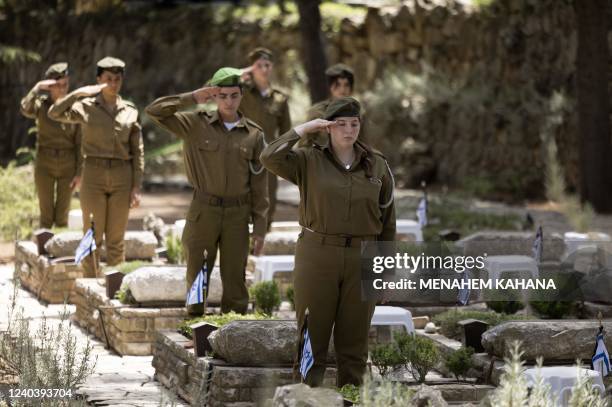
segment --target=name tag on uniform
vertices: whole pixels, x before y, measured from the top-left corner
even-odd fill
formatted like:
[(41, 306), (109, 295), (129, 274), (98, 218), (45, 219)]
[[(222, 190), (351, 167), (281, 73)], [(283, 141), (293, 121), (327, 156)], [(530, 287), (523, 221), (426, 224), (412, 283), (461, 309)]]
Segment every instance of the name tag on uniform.
[(371, 183), (378, 185), (380, 185), (382, 184), (382, 180), (378, 178), (372, 177), (370, 177), (369, 180)]

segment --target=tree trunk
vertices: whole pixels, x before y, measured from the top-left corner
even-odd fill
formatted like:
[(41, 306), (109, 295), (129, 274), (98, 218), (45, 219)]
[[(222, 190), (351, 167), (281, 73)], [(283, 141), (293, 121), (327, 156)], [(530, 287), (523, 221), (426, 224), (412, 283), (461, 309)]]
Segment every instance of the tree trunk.
[(574, 7), (576, 14), (578, 33), (578, 46), (576, 60), (576, 76), (578, 119), (580, 136), (580, 194), (583, 202), (589, 202), (597, 212), (612, 213), (612, 150), (610, 124), (610, 107), (608, 87), (609, 73), (609, 52), (607, 40), (607, 0), (574, 0)]
[(321, 17), (319, 7), (320, 0), (298, 0), (297, 2), (300, 18), (299, 25), (302, 43), (301, 50), (302, 58), (308, 79), (311, 102), (315, 103), (325, 99), (328, 95), (328, 89), (325, 74), (327, 63), (321, 30)]

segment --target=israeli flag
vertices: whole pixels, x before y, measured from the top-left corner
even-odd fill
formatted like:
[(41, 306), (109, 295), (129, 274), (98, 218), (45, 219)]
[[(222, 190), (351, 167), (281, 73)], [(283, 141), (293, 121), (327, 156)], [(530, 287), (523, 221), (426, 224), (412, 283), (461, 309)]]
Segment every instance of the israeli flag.
[(97, 249), (94, 236), (94, 232), (93, 228), (89, 228), (83, 237), (78, 246), (75, 253), (75, 264), (79, 265), (85, 257), (93, 253)]
[(428, 221), (427, 220), (427, 200), (425, 197), (420, 200), (416, 212), (416, 217), (417, 215), (419, 225), (422, 227), (426, 226)]
[(312, 350), (309, 334), (307, 326), (304, 331), (304, 342), (302, 350), (301, 360), (300, 365), (300, 372), (303, 379), (305, 380), (309, 371), (312, 367), (314, 363), (314, 358)]
[(457, 298), (457, 302), (462, 305), (467, 305), (469, 301), (471, 291), (469, 285), (469, 280), (468, 271), (466, 270), (463, 274), (462, 282), (462, 286), (459, 290), (458, 296)]
[(206, 264), (204, 264), (201, 269), (193, 283), (187, 295), (186, 301), (186, 305), (192, 305), (202, 303), (204, 302), (204, 296), (203, 292), (207, 287), (207, 271)]
[(591, 361), (592, 369), (598, 371), (602, 377), (609, 375), (611, 370), (610, 367), (610, 360), (609, 355), (604, 342), (604, 336), (602, 331), (596, 336), (596, 345), (594, 354)]
[(542, 258), (543, 246), (543, 233), (541, 225), (540, 227), (539, 225), (533, 245), (532, 250), (534, 258), (538, 264), (539, 263), (540, 263)]

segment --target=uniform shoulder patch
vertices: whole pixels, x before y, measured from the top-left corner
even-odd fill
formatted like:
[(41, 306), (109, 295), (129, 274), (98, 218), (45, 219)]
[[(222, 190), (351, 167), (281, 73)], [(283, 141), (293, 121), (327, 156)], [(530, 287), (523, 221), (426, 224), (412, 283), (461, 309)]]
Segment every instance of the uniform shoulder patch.
[(126, 105), (135, 109), (137, 109), (136, 105), (131, 101), (127, 100), (124, 100), (124, 102)]
[(273, 96), (276, 101), (281, 102), (285, 102), (288, 100), (288, 96), (285, 92), (275, 88), (273, 88), (272, 91)]
[(258, 130), (262, 132), (263, 132), (263, 128), (257, 123), (251, 119), (246, 117), (245, 118), (248, 126), (253, 127)]

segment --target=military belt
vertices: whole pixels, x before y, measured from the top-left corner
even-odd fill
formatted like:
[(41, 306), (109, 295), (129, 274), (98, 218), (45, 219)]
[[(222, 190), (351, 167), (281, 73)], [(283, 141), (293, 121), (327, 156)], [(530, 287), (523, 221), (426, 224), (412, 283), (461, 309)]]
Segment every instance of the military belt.
[(375, 241), (377, 237), (373, 235), (367, 236), (337, 235), (324, 234), (303, 228), (301, 235), (304, 239), (326, 245), (344, 247), (353, 247), (360, 248), (362, 242), (371, 241)]
[(207, 193), (203, 191), (196, 190), (194, 193), (194, 199), (200, 202), (207, 204), (211, 206), (222, 207), (226, 208), (240, 206), (250, 203), (250, 194), (246, 194), (241, 196), (233, 197), (222, 197)]
[(75, 154), (75, 149), (59, 149), (39, 146), (37, 149), (38, 153), (47, 156), (59, 157), (68, 156), (74, 156)]
[(86, 164), (98, 167), (107, 168), (118, 167), (127, 165), (131, 164), (131, 160), (127, 160), (110, 158), (106, 158), (92, 157), (89, 156), (85, 158)]

